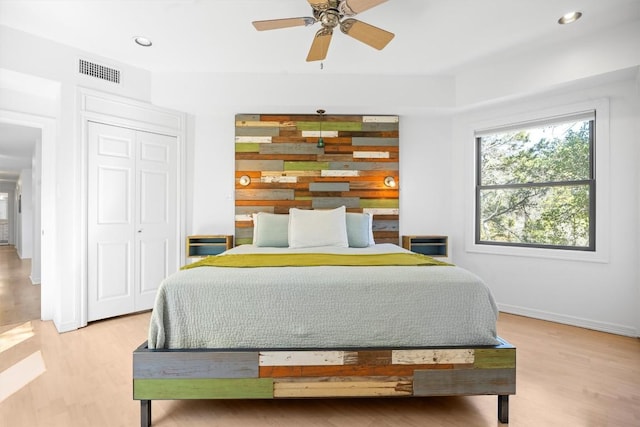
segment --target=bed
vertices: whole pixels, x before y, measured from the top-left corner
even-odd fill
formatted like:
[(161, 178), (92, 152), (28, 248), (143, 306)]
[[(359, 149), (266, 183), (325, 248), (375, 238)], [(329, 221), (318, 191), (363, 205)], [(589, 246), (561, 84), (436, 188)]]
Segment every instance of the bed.
[(508, 423), (509, 395), (515, 394), (516, 348), (496, 335), (497, 308), (489, 289), (477, 276), (463, 269), (389, 244), (372, 244), (369, 217), (352, 218), (352, 226), (334, 236), (333, 226), (346, 220), (342, 209), (337, 220), (326, 226), (314, 213), (313, 229), (292, 227), (295, 221), (282, 215), (261, 218), (270, 235), (254, 234), (254, 245), (243, 245), (195, 263), (165, 279), (159, 288), (150, 323), (148, 340), (133, 352), (133, 398), (141, 403), (141, 426), (151, 426), (151, 401), (161, 399), (257, 399), (497, 395), (498, 420)]

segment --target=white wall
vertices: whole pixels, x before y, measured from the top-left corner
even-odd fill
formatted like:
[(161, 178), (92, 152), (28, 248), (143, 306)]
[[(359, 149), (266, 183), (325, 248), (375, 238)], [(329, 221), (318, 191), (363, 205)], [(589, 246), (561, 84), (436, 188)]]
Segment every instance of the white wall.
[(24, 169), (21, 172), (16, 185), (18, 199), (20, 207), (17, 216), (17, 223), (16, 248), (18, 256), (22, 259), (31, 259), (33, 251), (33, 208), (32, 169)]
[(401, 116), (400, 184), (400, 199), (401, 235), (440, 234), (449, 235), (453, 232), (450, 214), (452, 208), (451, 163), (452, 116), (448, 115), (424, 114), (418, 112)]
[[(454, 122), (453, 169), (454, 217), (455, 221), (453, 239), (457, 244), (454, 253), (456, 263), (476, 273), (487, 281), (503, 311), (583, 326), (632, 336), (637, 334), (638, 288), (638, 240), (639, 226), (637, 161), (640, 147), (638, 124), (640, 117), (640, 98), (637, 93), (635, 73), (613, 73), (608, 82), (601, 77), (588, 81), (578, 82), (573, 86), (478, 109), (459, 115)], [(543, 258), (538, 256), (543, 251), (511, 250), (511, 254), (477, 253), (472, 241), (473, 203), (473, 128), (475, 124), (495, 120), (506, 120), (510, 117), (521, 117), (565, 105), (589, 103), (608, 98), (609, 106), (609, 135), (595, 142), (609, 151), (595, 160), (598, 171), (609, 170), (609, 176), (598, 175), (596, 203), (607, 210), (596, 219), (596, 227), (606, 231), (596, 241), (598, 254), (591, 260), (564, 251), (547, 251)], [(576, 260), (557, 259), (563, 252), (562, 256), (581, 258)], [(598, 116), (598, 123), (605, 125), (606, 117)], [(608, 165), (602, 162), (609, 156)]]
[(456, 105), (466, 108), (494, 102), (524, 95), (531, 95), (554, 88), (560, 88), (562, 85), (629, 68), (637, 67), (640, 63), (640, 20), (632, 23), (605, 30), (577, 40), (568, 40), (560, 43), (553, 40), (546, 40), (525, 49), (519, 46), (498, 56), (483, 58), (472, 64), (465, 64), (456, 74)]
[[(5, 116), (26, 117), (25, 121), (31, 120), (36, 127), (45, 126), (42, 157), (43, 176), (48, 176), (48, 182), (43, 182), (43, 207), (49, 215), (43, 220), (52, 222), (44, 238), (52, 240), (52, 247), (41, 247), (51, 264), (51, 268), (42, 271), (43, 319), (53, 319), (58, 331), (72, 330), (80, 326), (80, 285), (84, 268), (79, 261), (81, 255), (86, 249), (79, 226), (85, 202), (82, 178), (83, 157), (78, 123), (77, 89), (81, 86), (147, 102), (150, 97), (150, 72), (142, 70), (6, 27), (0, 27), (0, 109), (0, 121)], [(80, 58), (92, 61), (121, 70), (121, 81), (120, 85), (79, 74), (77, 65)], [(46, 87), (46, 96), (33, 90), (29, 82), (37, 82), (37, 88)], [(52, 120), (53, 125), (49, 125), (48, 119)]]
[[(443, 228), (447, 215), (442, 216), (440, 208), (428, 200), (432, 197), (440, 203), (448, 204), (448, 192), (442, 193), (434, 185), (434, 191), (425, 197), (423, 193), (426, 181), (430, 176), (440, 181), (438, 186), (446, 184), (449, 151), (447, 147), (451, 130), (447, 112), (454, 101), (453, 78), (409, 76), (402, 79), (386, 76), (328, 75), (320, 73), (292, 76), (283, 74), (263, 75), (250, 74), (168, 73), (155, 73), (153, 77), (153, 103), (192, 114), (190, 133), (194, 138), (188, 146), (187, 183), (192, 184), (187, 205), (193, 209), (187, 221), (187, 233), (234, 233), (234, 174), (235, 170), (234, 149), (235, 115), (239, 113), (297, 113), (314, 114), (319, 107), (333, 114), (350, 113), (367, 114), (401, 114), (400, 127), (402, 145), (401, 162), (406, 161), (417, 166), (415, 175), (412, 168), (403, 167), (401, 174), (401, 192), (421, 201), (426, 210), (403, 206), (401, 227), (408, 233), (434, 232)], [(427, 171), (422, 167), (421, 158), (431, 158)], [(314, 82), (313, 88), (309, 88), (309, 80)], [(409, 199), (402, 195), (401, 201)]]
[[(637, 263), (636, 281), (637, 283), (636, 310), (636, 319), (637, 331), (636, 336), (640, 336), (640, 263)], [(637, 167), (635, 168), (636, 174), (636, 179), (635, 177), (637, 201), (636, 208), (639, 213), (639, 217), (636, 219), (636, 223), (640, 223), (640, 171)], [(639, 67), (636, 74), (635, 94), (640, 99), (640, 67)], [(636, 244), (637, 249), (640, 253), (640, 226), (638, 226)], [(636, 120), (635, 135), (640, 135), (640, 120)], [(637, 149), (636, 165), (640, 165), (640, 149)]]
[[(464, 65), (456, 74), (456, 105), (463, 110), (454, 120), (452, 153), (453, 211), (453, 245), (455, 262), (477, 273), (487, 281), (494, 292), (502, 310), (602, 330), (631, 335), (640, 336), (640, 272), (637, 265), (640, 248), (640, 185), (637, 168), (640, 151), (640, 98), (638, 89), (640, 57), (640, 21), (606, 30), (586, 38), (569, 40), (561, 44), (548, 39), (526, 49), (519, 47), (511, 51)], [(481, 121), (496, 121), (519, 114), (526, 115), (538, 110), (551, 109), (574, 103), (592, 103), (601, 98), (608, 99), (610, 116), (608, 150), (604, 157), (609, 156), (607, 189), (598, 184), (598, 207), (607, 209), (606, 215), (599, 217), (598, 230), (607, 230), (597, 244), (604, 256), (605, 262), (563, 261), (556, 259), (485, 254), (470, 252), (473, 193), (473, 149), (469, 149), (469, 129)]]
[(40, 284), (41, 280), (41, 243), (42, 229), (41, 192), (41, 181), (42, 171), (41, 166), (42, 138), (39, 137), (34, 147), (34, 153), (32, 159), (32, 195), (33, 217), (32, 226), (33, 244), (30, 279), (33, 284)]

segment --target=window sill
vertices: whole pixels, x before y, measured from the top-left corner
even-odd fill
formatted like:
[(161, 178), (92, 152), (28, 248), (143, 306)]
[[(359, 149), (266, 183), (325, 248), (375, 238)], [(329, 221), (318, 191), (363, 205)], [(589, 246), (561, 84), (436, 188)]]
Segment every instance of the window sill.
[(533, 258), (540, 258), (567, 261), (589, 262), (596, 263), (609, 263), (609, 257), (605, 250), (590, 251), (586, 251), (555, 249), (535, 248), (489, 245), (484, 245), (472, 243), (468, 243), (465, 249), (467, 253), (474, 253), (507, 256), (513, 256)]

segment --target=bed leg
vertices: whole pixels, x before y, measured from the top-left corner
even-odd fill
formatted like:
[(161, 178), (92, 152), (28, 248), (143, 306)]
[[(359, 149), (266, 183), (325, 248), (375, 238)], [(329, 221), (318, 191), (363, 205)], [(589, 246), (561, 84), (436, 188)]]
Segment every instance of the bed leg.
[(140, 401), (141, 409), (141, 427), (150, 427), (151, 425), (151, 400), (142, 400)]
[(501, 423), (508, 424), (509, 420), (509, 395), (498, 395), (498, 418)]

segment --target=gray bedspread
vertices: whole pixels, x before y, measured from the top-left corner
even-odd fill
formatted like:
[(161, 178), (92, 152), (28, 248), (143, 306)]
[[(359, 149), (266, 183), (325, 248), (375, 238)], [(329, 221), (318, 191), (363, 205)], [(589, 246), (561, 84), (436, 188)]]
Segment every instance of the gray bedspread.
[[(391, 266), (363, 267), (322, 266), (318, 267), (281, 267), (245, 268), (201, 267), (179, 271), (163, 281), (158, 292), (150, 323), (148, 344), (150, 349), (226, 348), (257, 348), (397, 347), (477, 345), (497, 345), (496, 330), (497, 309), (489, 289), (477, 276), (461, 268), (452, 266), (409, 267)], [(362, 249), (339, 249), (343, 253), (387, 253), (405, 250), (394, 245), (384, 244)], [(276, 248), (258, 248), (247, 245), (234, 248), (230, 253), (271, 252)], [(327, 252), (335, 249), (314, 248), (305, 252)]]

